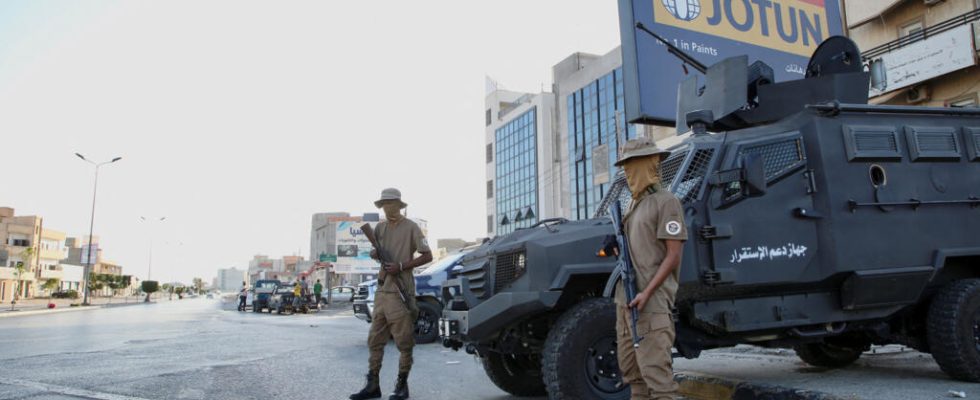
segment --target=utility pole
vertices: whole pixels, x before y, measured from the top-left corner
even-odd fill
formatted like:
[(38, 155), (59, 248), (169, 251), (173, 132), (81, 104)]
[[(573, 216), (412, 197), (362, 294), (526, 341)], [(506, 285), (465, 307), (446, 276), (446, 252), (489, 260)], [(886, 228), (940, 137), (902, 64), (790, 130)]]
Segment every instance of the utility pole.
[(95, 166), (92, 204), (90, 218), (90, 226), (88, 242), (86, 243), (88, 257), (85, 261), (84, 274), (82, 282), (83, 286), (83, 305), (89, 305), (89, 280), (92, 268), (93, 248), (94, 222), (97, 188), (99, 168), (103, 165), (114, 163), (122, 159), (121, 157), (116, 157), (108, 161), (97, 163), (87, 159), (81, 153), (74, 153), (77, 157)]

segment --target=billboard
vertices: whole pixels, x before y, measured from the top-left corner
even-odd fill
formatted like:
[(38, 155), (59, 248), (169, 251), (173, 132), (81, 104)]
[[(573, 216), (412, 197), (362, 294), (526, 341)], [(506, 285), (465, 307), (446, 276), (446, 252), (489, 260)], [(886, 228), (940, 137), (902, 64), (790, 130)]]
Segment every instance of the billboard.
[(665, 45), (634, 26), (640, 22), (703, 64), (709, 66), (726, 58), (741, 55), (748, 55), (750, 64), (759, 59), (773, 68), (777, 82), (803, 78), (809, 57), (821, 42), (833, 35), (842, 35), (841, 9), (837, 0), (619, 0), (626, 113), (627, 120), (636, 123), (673, 123), (676, 116), (676, 96), (678, 83), (688, 75), (698, 73), (667, 52)]
[(86, 245), (81, 248), (81, 257), (80, 262), (84, 265), (94, 265), (98, 263), (98, 243)]
[(976, 65), (974, 54), (973, 33), (972, 25), (966, 24), (959, 27), (938, 34), (887, 53), (872, 61), (883, 63), (886, 78), (882, 88), (871, 88), (871, 96), (876, 96), (881, 94), (910, 86), (954, 71)]
[[(339, 273), (368, 274), (376, 274), (379, 270), (379, 264), (374, 260), (370, 258), (371, 244), (360, 229), (364, 222), (341, 221), (336, 224), (336, 261), (334, 264), (334, 272)], [(366, 222), (373, 227), (377, 226), (377, 222)]]

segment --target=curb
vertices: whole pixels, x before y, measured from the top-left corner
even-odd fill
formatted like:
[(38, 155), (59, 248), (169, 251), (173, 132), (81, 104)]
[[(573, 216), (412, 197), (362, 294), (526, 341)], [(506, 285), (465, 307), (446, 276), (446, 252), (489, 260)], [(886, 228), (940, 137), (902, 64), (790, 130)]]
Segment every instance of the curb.
[(106, 305), (82, 306), (71, 307), (51, 309), (41, 309), (18, 311), (4, 311), (0, 312), (0, 319), (6, 318), (26, 316), (30, 316), (61, 313), (89, 310), (94, 310), (111, 308), (115, 308), (121, 306), (142, 304), (144, 303), (119, 303), (119, 305), (113, 304)]
[(746, 382), (711, 376), (691, 373), (675, 373), (675, 380), (680, 386), (679, 393), (687, 398), (699, 400), (747, 400), (751, 399), (772, 400), (850, 400), (854, 398), (846, 398), (826, 393), (751, 382)]

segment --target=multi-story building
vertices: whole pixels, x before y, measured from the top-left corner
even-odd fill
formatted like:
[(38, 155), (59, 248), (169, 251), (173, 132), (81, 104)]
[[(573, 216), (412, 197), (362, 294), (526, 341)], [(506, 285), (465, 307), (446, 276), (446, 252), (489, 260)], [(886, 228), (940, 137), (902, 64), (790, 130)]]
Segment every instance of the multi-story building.
[(486, 96), (487, 236), (506, 234), (517, 228), (530, 226), (542, 219), (558, 217), (579, 219), (592, 217), (599, 201), (615, 177), (616, 170), (613, 164), (618, 156), (621, 143), (642, 135), (658, 139), (670, 137), (674, 129), (668, 127), (631, 125), (625, 122), (625, 101), (621, 51), (617, 48), (603, 55), (574, 53), (552, 67), (553, 80), (552, 93), (523, 93), (495, 89)]
[[(39, 254), (37, 250), (42, 234), (42, 218), (37, 216), (14, 216), (14, 208), (0, 207), (0, 252), (0, 297), (0, 301), (9, 302), (16, 298), (31, 298), (36, 291), (35, 285), (38, 280), (37, 275), (39, 271)], [(34, 256), (24, 259), (28, 248), (34, 249)], [(16, 267), (23, 264), (23, 270), (18, 272)]]
[(243, 282), (249, 284), (249, 276), (247, 270), (242, 270), (232, 267), (233, 268), (222, 269), (218, 269), (217, 273), (217, 277), (213, 285), (219, 290), (227, 292), (233, 292), (238, 291), (241, 287)]
[(876, 87), (871, 90), (871, 103), (879, 104), (948, 107), (977, 107), (980, 102), (980, 69), (977, 65), (977, 51), (980, 45), (980, 0), (936, 1), (910, 0), (863, 0), (846, 2), (846, 7), (850, 37), (859, 45), (865, 60), (873, 66), (881, 64), (871, 70), (879, 71)]
[(554, 121), (555, 99), (553, 93), (521, 93), (498, 89), (486, 95), (485, 137), (486, 149), (487, 232), (489, 236), (506, 234), (518, 228), (531, 226), (539, 221), (541, 215), (555, 215), (560, 212), (560, 195), (553, 183), (560, 180), (561, 165), (555, 144)]

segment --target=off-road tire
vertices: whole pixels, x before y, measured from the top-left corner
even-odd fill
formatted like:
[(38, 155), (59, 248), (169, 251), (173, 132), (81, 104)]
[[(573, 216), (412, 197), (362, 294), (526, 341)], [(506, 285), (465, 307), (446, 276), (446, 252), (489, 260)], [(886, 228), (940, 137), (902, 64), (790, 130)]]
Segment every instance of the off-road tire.
[(971, 382), (980, 382), (980, 279), (966, 279), (953, 282), (941, 289), (932, 300), (927, 318), (927, 339), (932, 356), (943, 371), (954, 379)]
[(537, 397), (546, 395), (545, 386), (540, 374), (540, 360), (535, 356), (502, 354), (494, 352), (487, 352), (481, 359), (486, 374), (495, 385), (502, 390), (512, 395), (520, 397)]
[[(550, 400), (592, 399), (613, 400), (628, 399), (630, 395), (629, 386), (621, 384), (622, 375), (618, 366), (618, 356), (608, 348), (611, 339), (611, 349), (615, 351), (616, 327), (616, 314), (614, 301), (607, 298), (591, 298), (583, 301), (564, 313), (551, 329), (546, 340), (542, 357), (542, 373)], [(590, 359), (594, 363), (596, 359), (602, 359), (602, 373), (607, 377), (603, 380), (607, 385), (607, 391), (600, 390), (598, 380), (590, 369)], [(594, 346), (601, 341), (607, 348), (598, 351)], [(608, 384), (612, 381), (617, 381), (615, 391), (609, 389)]]
[(864, 347), (855, 347), (820, 342), (816, 343), (808, 343), (795, 345), (794, 349), (798, 357), (809, 365), (825, 368), (843, 368), (857, 361), (865, 350)]
[[(419, 309), (419, 314), (415, 324), (414, 332), (416, 344), (426, 344), (435, 342), (439, 337), (439, 332), (438, 323), (441, 316), (441, 309), (430, 303), (423, 301), (419, 301), (417, 305)], [(423, 333), (422, 328), (423, 318), (428, 320), (424, 322), (428, 325), (428, 331)]]

